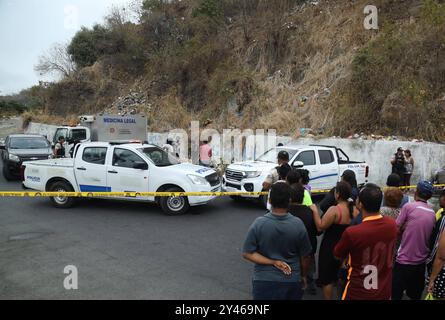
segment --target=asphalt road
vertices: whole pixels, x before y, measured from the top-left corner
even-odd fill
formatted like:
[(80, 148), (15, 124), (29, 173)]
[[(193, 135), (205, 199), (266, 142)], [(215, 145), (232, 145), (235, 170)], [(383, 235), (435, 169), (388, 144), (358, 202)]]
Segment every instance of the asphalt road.
[[(241, 258), (241, 248), (247, 229), (256, 218), (264, 213), (263, 209), (249, 201), (235, 202), (227, 198), (220, 198), (206, 206), (193, 208), (190, 214), (178, 217), (167, 217), (154, 205), (142, 203), (133, 203), (110, 200), (82, 200), (75, 208), (64, 210), (54, 209), (48, 199), (16, 198), (0, 198), (0, 299), (177, 299), (181, 300), (222, 299), (250, 299), (252, 265)], [(68, 265), (76, 265), (79, 273), (79, 290), (64, 290), (64, 268)], [(6, 182), (0, 174), (0, 190), (6, 191), (21, 190), (20, 182)]]

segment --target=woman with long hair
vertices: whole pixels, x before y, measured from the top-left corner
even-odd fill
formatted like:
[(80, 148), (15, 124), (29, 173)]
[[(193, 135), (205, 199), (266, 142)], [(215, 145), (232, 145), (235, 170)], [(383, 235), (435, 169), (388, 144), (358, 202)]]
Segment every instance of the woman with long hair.
[[(341, 181), (347, 182), (351, 187), (351, 199), (355, 201), (358, 197), (359, 193), (358, 185), (355, 172), (351, 170), (347, 170), (345, 171), (344, 171), (341, 177)], [(319, 205), (322, 212), (327, 212), (327, 210), (331, 207), (336, 205), (335, 192), (335, 186), (322, 200)]]
[(412, 175), (414, 170), (414, 160), (413, 158), (410, 150), (406, 150), (404, 151), (405, 159), (405, 168), (406, 170), (404, 174), (404, 186), (410, 186), (411, 180)]
[(317, 284), (323, 287), (324, 300), (333, 300), (333, 286), (337, 283), (338, 279), (341, 262), (334, 257), (333, 251), (345, 230), (350, 224), (355, 215), (356, 211), (354, 204), (351, 198), (352, 194), (352, 188), (350, 184), (344, 181), (340, 181), (336, 186), (334, 194), (337, 205), (330, 207), (322, 218), (315, 210), (313, 211), (314, 221), (319, 232), (324, 231), (324, 235), (319, 252), (319, 276)]

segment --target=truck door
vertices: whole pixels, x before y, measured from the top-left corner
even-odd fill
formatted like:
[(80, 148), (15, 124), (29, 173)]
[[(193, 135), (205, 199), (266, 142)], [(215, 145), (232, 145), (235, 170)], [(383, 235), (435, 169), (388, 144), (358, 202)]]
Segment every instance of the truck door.
[(81, 192), (111, 192), (107, 184), (107, 170), (106, 163), (107, 147), (80, 147), (77, 154), (74, 164), (75, 164), (74, 171), (75, 169), (76, 178)]
[(108, 163), (107, 168), (108, 185), (113, 192), (149, 192), (149, 183), (148, 178), (149, 174), (147, 162), (131, 150), (115, 147), (113, 151), (111, 162)]
[(320, 162), (319, 173), (320, 178), (319, 184), (319, 188), (324, 189), (330, 189), (336, 186), (338, 179), (338, 175), (339, 167), (337, 162), (335, 158), (333, 150), (318, 150), (318, 154)]
[(319, 188), (319, 167), (317, 164), (316, 158), (316, 154), (314, 150), (306, 150), (308, 151), (303, 151), (298, 154), (294, 162), (301, 161), (304, 165), (304, 167), (302, 167), (310, 172), (310, 177), (311, 181), (310, 184), (312, 188), (317, 189)]

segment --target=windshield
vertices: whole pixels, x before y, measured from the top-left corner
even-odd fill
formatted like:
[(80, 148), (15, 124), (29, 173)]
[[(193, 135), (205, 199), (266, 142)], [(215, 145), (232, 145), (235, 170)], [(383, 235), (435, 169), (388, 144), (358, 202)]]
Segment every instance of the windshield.
[(46, 149), (50, 148), (49, 142), (44, 138), (42, 137), (24, 137), (22, 138), (11, 138), (9, 148), (12, 149)]
[(55, 144), (59, 142), (59, 138), (62, 137), (67, 138), (68, 133), (68, 129), (62, 128), (64, 129), (58, 129), (55, 134), (53, 138), (53, 143), (55, 143)]
[(180, 164), (180, 162), (177, 158), (170, 154), (159, 148), (153, 147), (149, 147), (151, 148), (143, 148), (138, 150), (142, 153), (149, 159), (158, 167), (166, 167), (174, 165)]
[(299, 150), (294, 150), (283, 148), (273, 148), (258, 158), (257, 159), (256, 161), (272, 163), (277, 163), (277, 157), (279, 152), (282, 151), (287, 151), (289, 154), (290, 159), (292, 159), (298, 151)]

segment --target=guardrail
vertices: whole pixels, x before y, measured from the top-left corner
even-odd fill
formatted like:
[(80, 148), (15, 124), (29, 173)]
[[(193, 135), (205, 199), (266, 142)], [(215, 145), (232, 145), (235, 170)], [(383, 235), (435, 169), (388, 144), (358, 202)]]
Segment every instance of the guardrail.
[[(33, 191), (29, 192), (25, 191), (0, 191), (0, 197), (61, 197), (84, 198), (92, 198), (96, 197), (101, 198), (113, 197), (128, 198), (153, 197), (172, 197), (195, 196), (209, 196), (213, 197), (236, 196), (255, 196), (268, 195), (268, 192), (43, 192)], [(314, 195), (327, 193), (331, 190), (315, 189), (310, 192)], [(402, 190), (416, 189), (416, 186), (408, 186), (399, 188)], [(437, 188), (445, 188), (445, 184), (441, 184), (439, 185), (433, 185)], [(387, 187), (382, 188), (386, 189)]]

